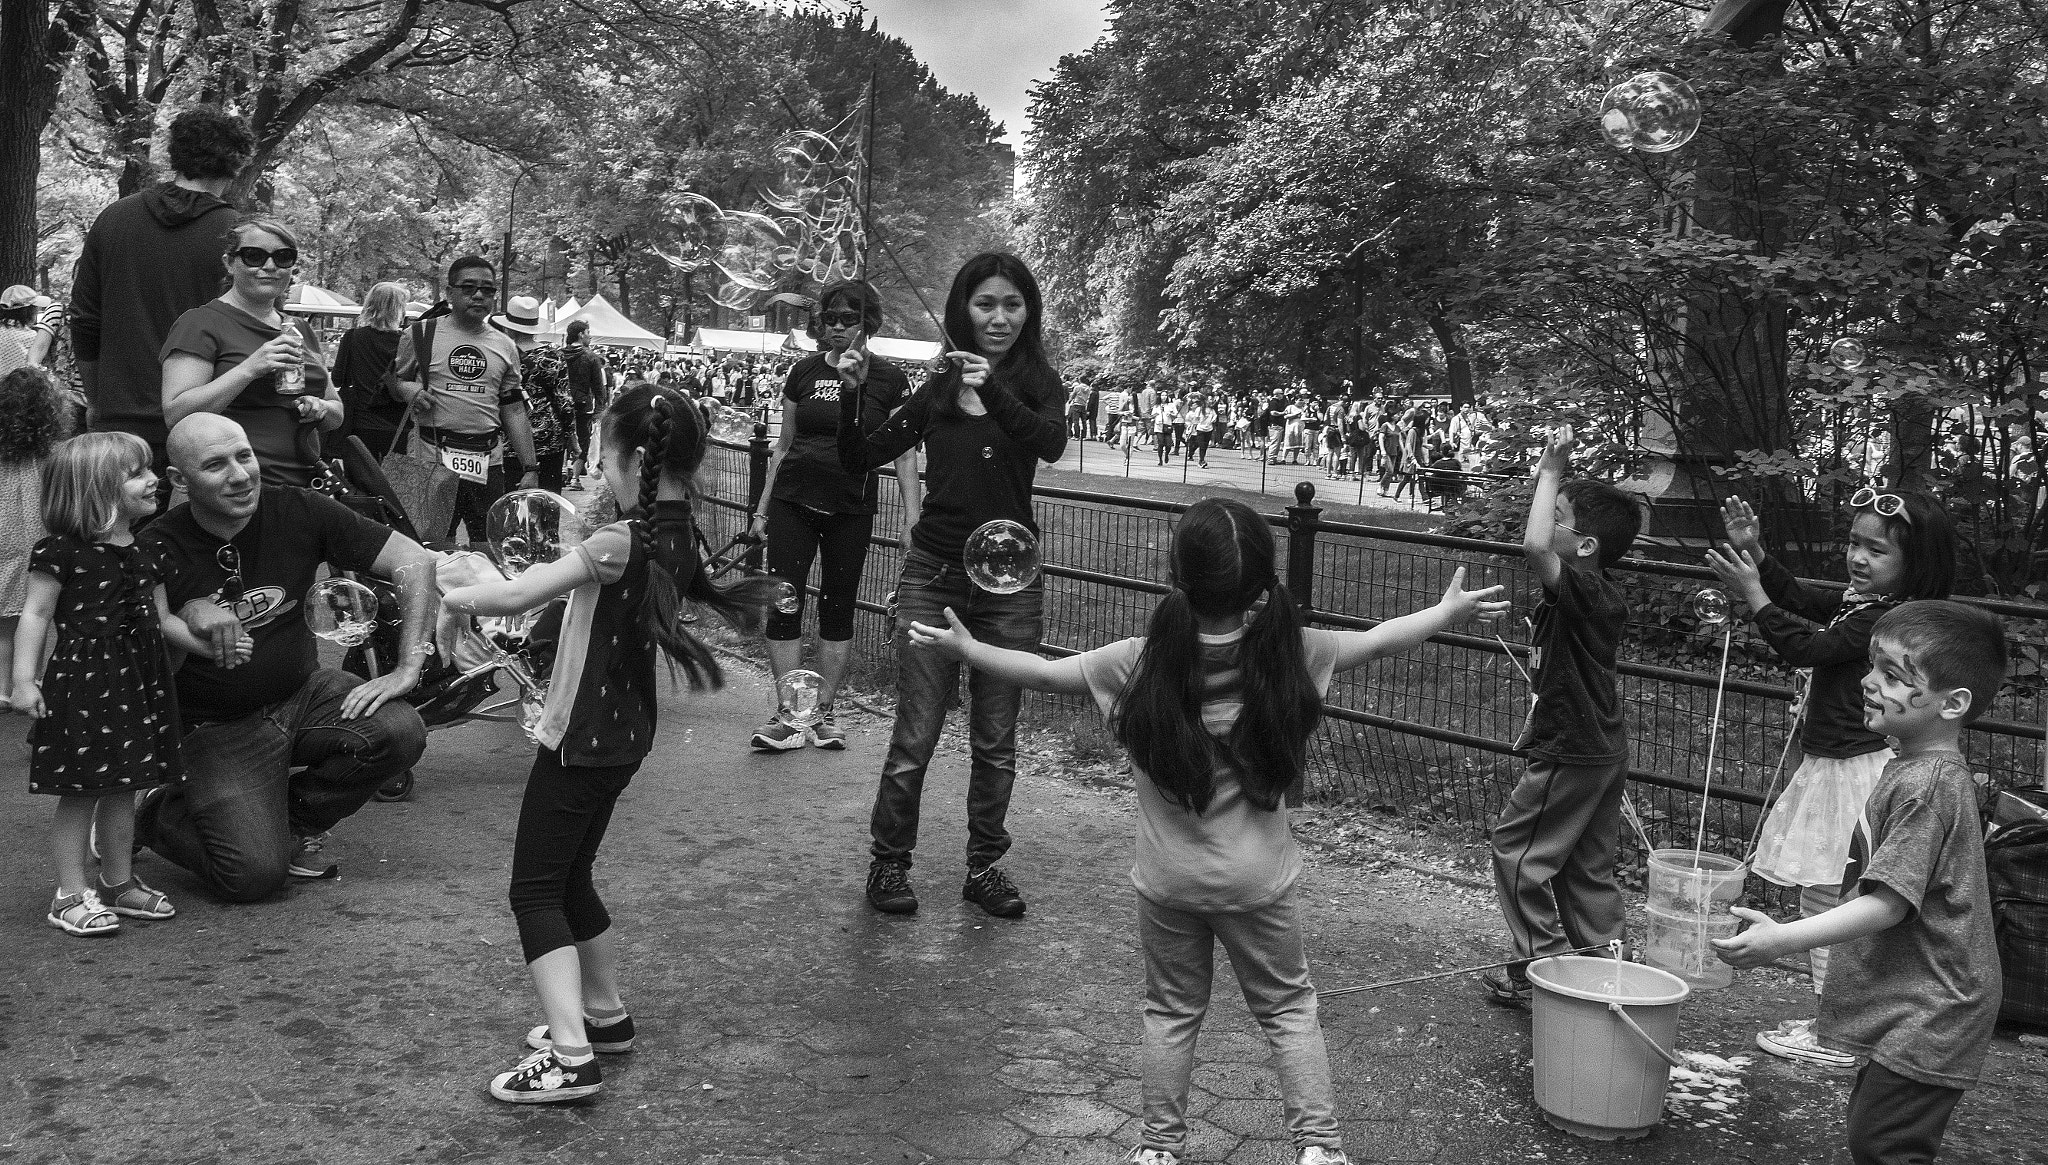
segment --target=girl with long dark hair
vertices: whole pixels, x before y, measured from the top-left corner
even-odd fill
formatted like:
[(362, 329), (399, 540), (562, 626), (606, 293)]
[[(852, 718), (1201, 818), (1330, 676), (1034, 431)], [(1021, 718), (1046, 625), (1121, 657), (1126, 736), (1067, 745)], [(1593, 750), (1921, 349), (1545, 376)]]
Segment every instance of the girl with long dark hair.
[(1332, 1078), (1305, 954), (1296, 890), (1302, 864), (1283, 806), (1283, 795), (1303, 774), (1307, 750), (1333, 673), (1418, 647), (1432, 635), (1475, 617), (1492, 620), (1508, 609), (1498, 587), (1466, 592), (1460, 567), (1438, 605), (1359, 633), (1308, 629), (1275, 567), (1275, 542), (1267, 522), (1240, 502), (1210, 497), (1189, 507), (1175, 529), (1170, 562), (1171, 591), (1157, 604), (1145, 635), (1058, 660), (980, 642), (949, 608), (943, 626), (912, 623), (909, 638), (925, 652), (964, 661), (980, 675), (1035, 690), (1093, 696), (1136, 770), (1139, 808), (1135, 884), (1147, 978), (1143, 1070), (1144, 1131), (1129, 1160), (1140, 1165), (1173, 1165), (1184, 1151), (1188, 1132), (1185, 1114), (1196, 1041), (1210, 997), (1214, 943), (1222, 942), (1248, 1004), (1272, 1047), (1298, 1165), (1339, 1165), (1346, 1161), (1334, 1116)]
[(653, 744), (656, 725), (656, 659), (664, 653), (692, 690), (717, 689), (723, 678), (714, 655), (679, 622), (683, 598), (709, 607), (752, 632), (774, 584), (757, 579), (726, 587), (712, 583), (697, 552), (690, 498), (707, 443), (699, 412), (674, 392), (643, 385), (617, 397), (602, 418), (602, 475), (626, 514), (554, 562), (534, 566), (514, 579), (455, 588), (443, 597), (443, 607), (460, 614), (514, 617), (569, 595), (537, 737), (540, 745), (525, 788), (514, 845), (510, 896), (523, 950), (547, 1022), (526, 1035), (532, 1054), (491, 1081), (492, 1096), (513, 1103), (557, 1103), (593, 1096), (603, 1085), (592, 1054), (631, 1051), (635, 1031), (619, 993), (611, 919), (593, 884), (592, 868), (617, 801)]
[[(790, 750), (809, 743), (825, 749), (843, 749), (847, 738), (836, 722), (832, 706), (849, 657), (857, 593), (872, 535), (879, 483), (873, 473), (851, 474), (841, 467), (837, 450), (841, 400), (849, 395), (860, 399), (864, 424), (875, 428), (911, 395), (907, 376), (886, 361), (870, 361), (865, 342), (882, 327), (881, 299), (871, 284), (841, 280), (821, 291), (810, 329), (822, 350), (795, 364), (784, 382), (780, 434), (748, 532), (767, 539), (767, 570), (796, 589), (797, 611), (770, 615), (767, 630), (769, 660), (777, 680), (802, 663), (802, 618), (806, 584), (814, 558), (820, 565), (817, 669), (822, 681), (820, 719), (806, 729), (793, 723), (783, 706), (749, 738), (752, 748), (765, 751)], [(922, 493), (913, 449), (895, 458), (906, 529), (917, 524)]]
[[(1045, 353), (1041, 333), (1042, 300), (1036, 280), (1021, 259), (1005, 253), (984, 253), (969, 260), (955, 277), (945, 307), (946, 362), (899, 412), (878, 427), (862, 424), (855, 394), (842, 395), (839, 434), (840, 463), (849, 473), (864, 474), (922, 443), (928, 469), (922, 511), (911, 533), (897, 590), (900, 621), (938, 622), (942, 609), (956, 609), (979, 636), (1006, 647), (1036, 649), (1043, 627), (1043, 581), (1009, 595), (976, 588), (964, 570), (964, 545), (975, 528), (1001, 518), (1036, 531), (1031, 502), (1037, 462), (1055, 463), (1063, 453), (1065, 392)], [(912, 913), (918, 902), (907, 878), (917, 834), (921, 789), (957, 679), (957, 663), (931, 654), (902, 651), (899, 638), (897, 716), (871, 819), (872, 858), (866, 894), (872, 906), (887, 913)], [(969, 731), (972, 759), (968, 804), (969, 843), (963, 896), (996, 917), (1019, 917), (1026, 911), (1022, 896), (996, 864), (1011, 846), (1005, 823), (1015, 769), (1015, 725), (1022, 692), (1017, 686), (976, 672), (969, 680)]]

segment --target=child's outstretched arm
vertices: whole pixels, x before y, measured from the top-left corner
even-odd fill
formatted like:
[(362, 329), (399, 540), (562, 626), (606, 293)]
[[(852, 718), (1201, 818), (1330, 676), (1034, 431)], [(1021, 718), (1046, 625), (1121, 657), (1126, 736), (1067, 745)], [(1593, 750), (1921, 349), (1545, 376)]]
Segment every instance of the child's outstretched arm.
[(1711, 940), (1721, 960), (1740, 969), (1765, 965), (1792, 953), (1851, 941), (1893, 927), (1908, 917), (1912, 910), (1906, 899), (1887, 886), (1879, 885), (1872, 891), (1818, 915), (1784, 925), (1757, 911), (1737, 906), (1731, 912), (1752, 925), (1732, 938)]
[(1563, 425), (1554, 432), (1538, 463), (1536, 484), (1529, 516), (1525, 524), (1524, 545), (1525, 556), (1532, 570), (1546, 589), (1555, 587), (1564, 568), (1562, 560), (1553, 548), (1557, 498), (1576, 442), (1571, 426)]
[(1497, 598), (1505, 589), (1499, 584), (1479, 591), (1466, 591), (1464, 584), (1466, 568), (1460, 566), (1455, 573), (1440, 602), (1432, 607), (1387, 621), (1368, 631), (1348, 631), (1334, 632), (1339, 637), (1334, 670), (1341, 671), (1356, 667), (1376, 658), (1404, 653), (1414, 649), (1439, 632), (1462, 624), (1475, 618), (1490, 622), (1503, 616), (1512, 605), (1508, 600)]
[(943, 609), (948, 626), (940, 628), (916, 622), (910, 623), (909, 634), (912, 644), (920, 649), (937, 651), (963, 661), (975, 669), (1034, 690), (1055, 693), (1081, 695), (1089, 692), (1078, 655), (1051, 661), (1027, 651), (999, 648), (976, 641), (950, 607)]
[(554, 561), (532, 567), (513, 579), (456, 587), (443, 594), (441, 606), (456, 613), (481, 616), (506, 616), (519, 615), (539, 609), (556, 598), (594, 580), (581, 554), (569, 553)]

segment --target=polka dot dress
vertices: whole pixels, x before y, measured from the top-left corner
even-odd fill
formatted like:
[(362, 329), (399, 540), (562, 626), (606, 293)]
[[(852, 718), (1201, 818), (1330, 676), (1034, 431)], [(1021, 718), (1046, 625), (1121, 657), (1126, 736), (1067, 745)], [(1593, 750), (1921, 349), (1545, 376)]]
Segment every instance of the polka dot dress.
[(58, 642), (40, 684), (50, 714), (35, 723), (31, 733), (30, 792), (42, 794), (96, 796), (144, 790), (181, 780), (178, 713), (167, 653), (153, 605), (154, 571), (140, 549), (60, 535), (41, 539), (32, 551), (28, 569), (55, 577), (62, 587), (54, 616)]

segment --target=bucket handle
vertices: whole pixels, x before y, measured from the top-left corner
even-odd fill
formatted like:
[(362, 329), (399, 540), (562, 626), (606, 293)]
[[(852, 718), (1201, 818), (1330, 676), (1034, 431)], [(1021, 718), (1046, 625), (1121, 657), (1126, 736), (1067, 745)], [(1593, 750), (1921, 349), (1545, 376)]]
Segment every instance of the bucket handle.
[(1672, 1067), (1682, 1069), (1687, 1066), (1677, 1055), (1658, 1044), (1628, 1013), (1619, 1002), (1609, 1001), (1606, 1007), (1624, 1022), (1628, 1028)]

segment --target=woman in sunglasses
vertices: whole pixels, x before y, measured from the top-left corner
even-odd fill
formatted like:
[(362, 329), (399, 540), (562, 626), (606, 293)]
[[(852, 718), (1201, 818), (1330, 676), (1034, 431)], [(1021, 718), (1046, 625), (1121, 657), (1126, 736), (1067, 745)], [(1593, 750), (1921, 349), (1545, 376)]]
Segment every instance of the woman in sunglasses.
[(173, 427), (189, 415), (205, 412), (223, 415), (241, 425), (256, 453), (265, 485), (310, 486), (319, 469), (319, 432), (341, 426), (344, 410), (317, 352), (280, 310), (298, 261), (298, 242), (291, 230), (273, 219), (257, 217), (244, 220), (229, 233), (224, 261), (228, 287), (221, 297), (185, 312), (173, 327), (161, 351), (163, 404), (166, 424)]
[[(848, 659), (857, 593), (873, 527), (878, 487), (875, 473), (852, 474), (842, 468), (837, 449), (842, 396), (859, 396), (862, 418), (875, 427), (906, 400), (911, 390), (906, 375), (889, 363), (869, 360), (865, 343), (882, 325), (879, 298), (871, 284), (849, 280), (832, 283), (821, 292), (809, 333), (822, 349), (793, 366), (783, 387), (781, 429), (749, 532), (758, 538), (766, 533), (768, 570), (794, 587), (794, 606), (784, 602), (769, 618), (767, 636), (771, 665), (778, 681), (778, 707), (773, 717), (754, 732), (749, 743), (762, 752), (798, 749), (808, 743), (827, 749), (844, 749), (846, 735), (836, 724), (831, 708)], [(807, 728), (792, 724), (779, 698), (781, 676), (801, 665), (805, 587), (814, 557), (820, 565), (817, 629), (822, 720)], [(895, 458), (906, 531), (918, 520), (921, 497), (914, 449)]]
[[(1803, 918), (1835, 907), (1859, 816), (1892, 752), (1884, 736), (1866, 727), (1861, 682), (1868, 669), (1871, 632), (1885, 611), (1910, 600), (1947, 598), (1951, 588), (1957, 548), (1949, 516), (1938, 500), (1921, 492), (1900, 494), (1865, 488), (1850, 498), (1851, 518), (1845, 551), (1849, 589), (1845, 592), (1808, 586), (1763, 551), (1757, 515), (1745, 500), (1729, 498), (1722, 509), (1729, 540), (1706, 560), (1735, 596), (1748, 603), (1759, 633), (1799, 675), (1795, 708), (1803, 760), (1765, 819), (1752, 865), (1757, 874), (1779, 885), (1798, 888)], [(1855, 1057), (1821, 1043), (1812, 1019), (1794, 1019), (1755, 1037), (1761, 1049), (1784, 1058), (1836, 1067), (1854, 1066)], [(1827, 947), (1809, 951), (1813, 989), (1818, 996), (1828, 972)]]

